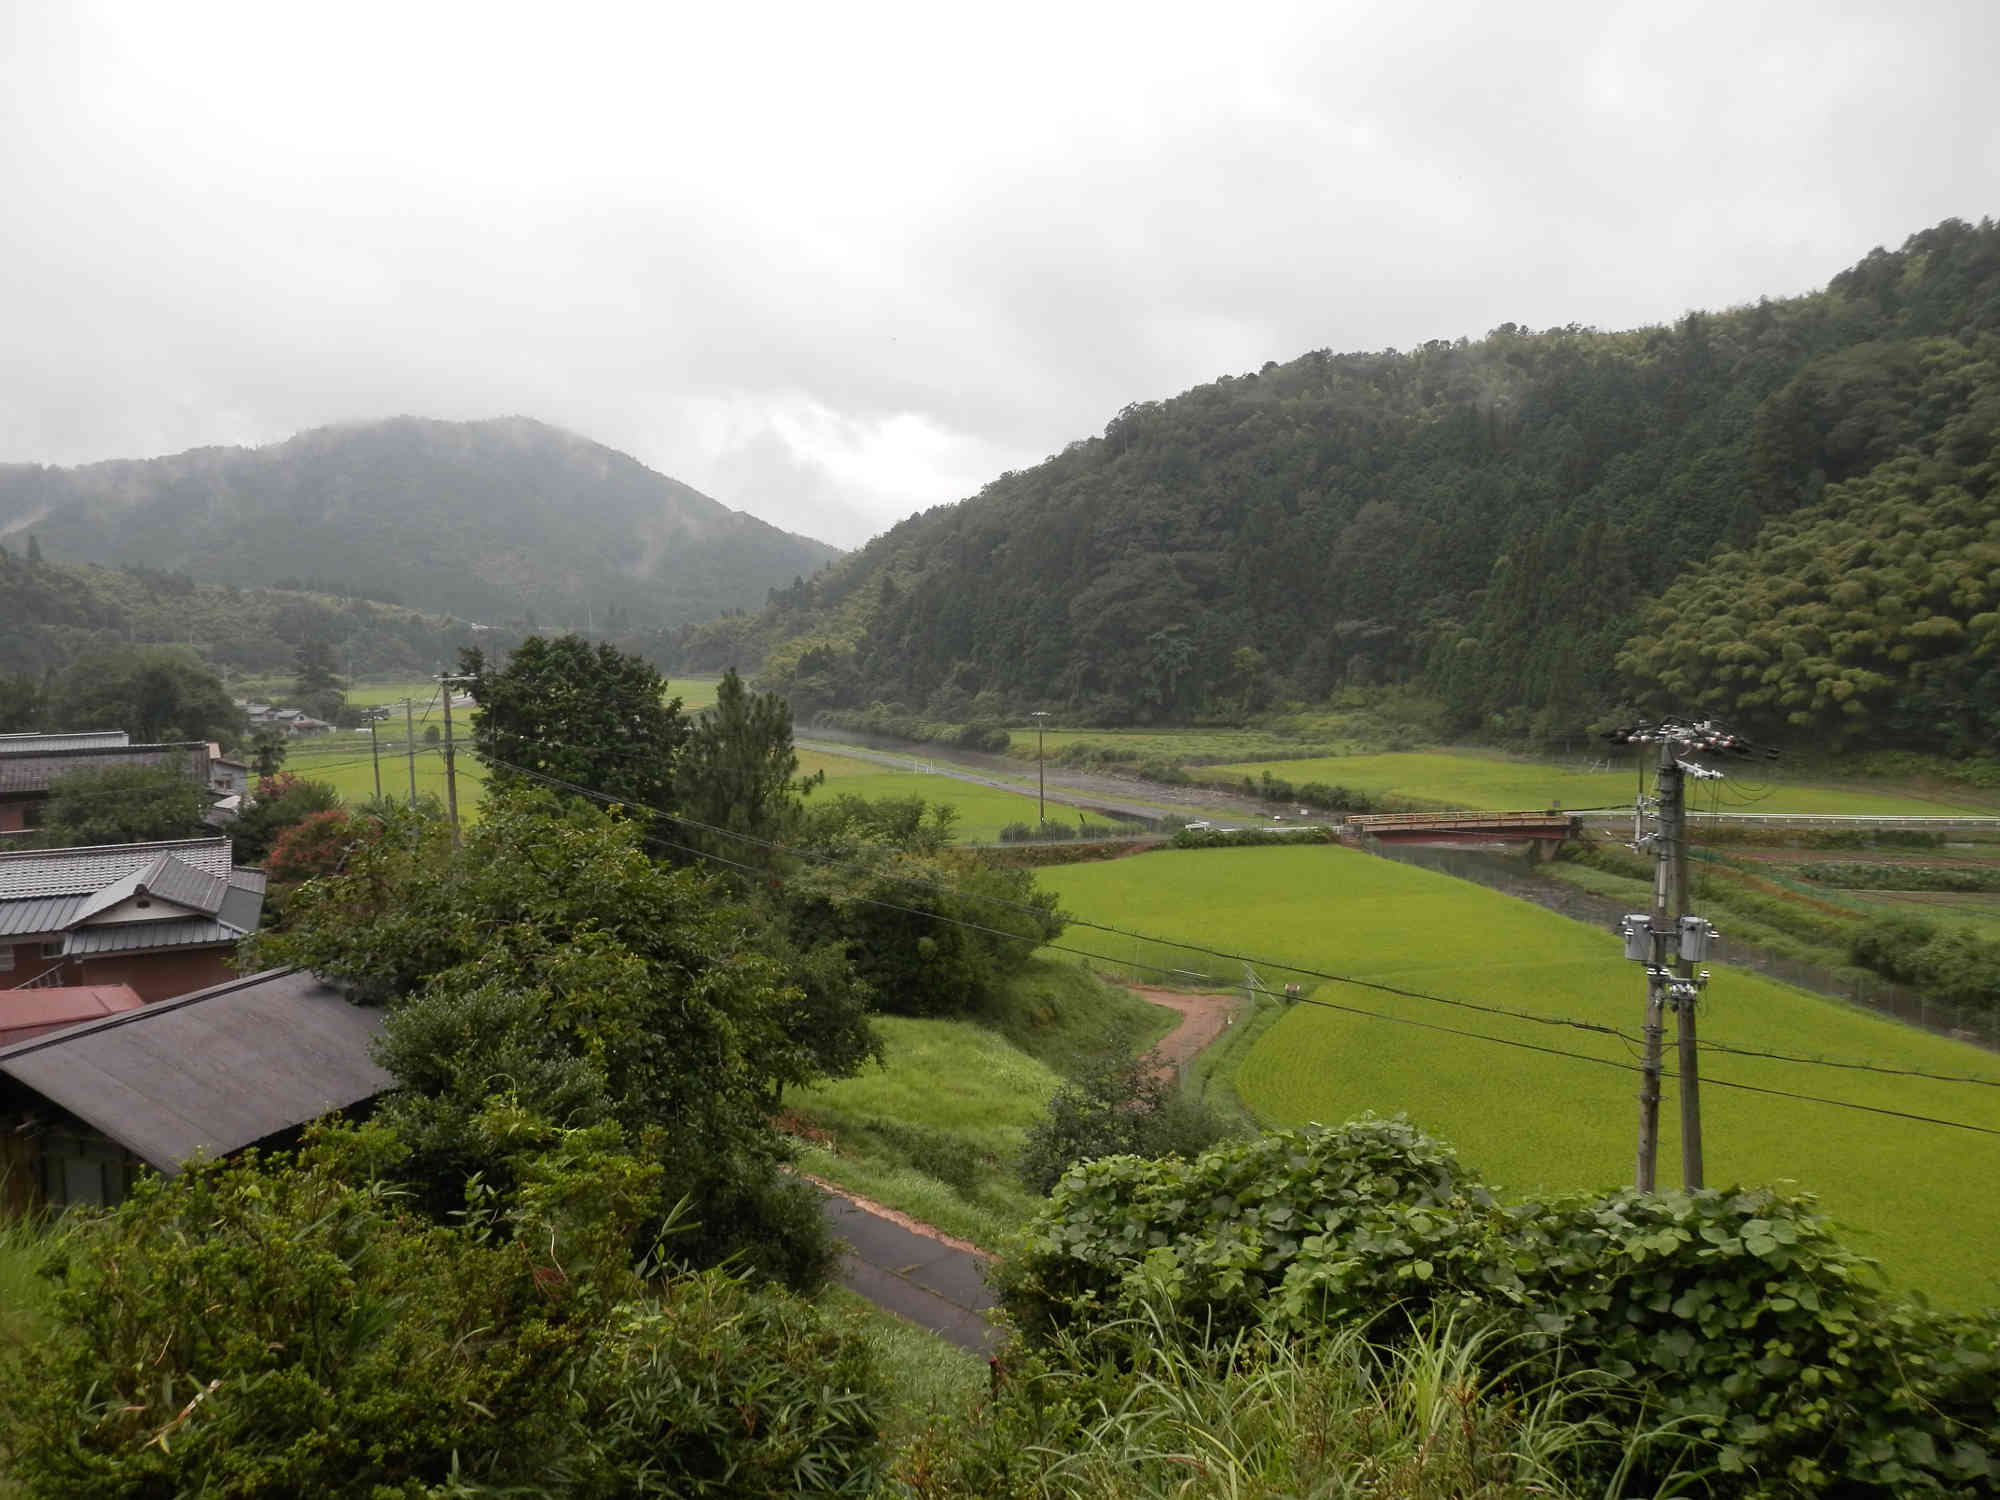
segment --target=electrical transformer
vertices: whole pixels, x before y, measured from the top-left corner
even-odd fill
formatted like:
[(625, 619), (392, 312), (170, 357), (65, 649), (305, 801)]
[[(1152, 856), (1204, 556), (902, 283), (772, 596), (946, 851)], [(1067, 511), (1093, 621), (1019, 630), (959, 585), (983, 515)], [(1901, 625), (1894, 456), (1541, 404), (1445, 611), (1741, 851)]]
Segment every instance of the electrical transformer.
[(1679, 955), (1684, 961), (1699, 962), (1709, 958), (1711, 944), (1719, 935), (1718, 931), (1707, 919), (1697, 916), (1684, 916), (1679, 919)]

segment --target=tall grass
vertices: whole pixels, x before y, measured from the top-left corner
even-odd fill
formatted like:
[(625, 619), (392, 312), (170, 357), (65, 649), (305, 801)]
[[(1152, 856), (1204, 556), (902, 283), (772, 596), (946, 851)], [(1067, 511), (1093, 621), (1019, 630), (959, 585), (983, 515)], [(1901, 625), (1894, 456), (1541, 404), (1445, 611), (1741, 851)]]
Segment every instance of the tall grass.
[(1188, 1348), (1163, 1327), (1129, 1326), (1127, 1343), (1136, 1365), (1128, 1375), (1109, 1375), (1095, 1358), (1058, 1346), (1050, 1366), (1038, 1369), (985, 1411), (970, 1431), (930, 1431), (905, 1445), (892, 1471), (894, 1492), (916, 1500), (1002, 1493), (1028, 1500), (1231, 1500), (1275, 1495), (1307, 1500), (1500, 1500), (1504, 1497), (1661, 1497), (1689, 1493), (1698, 1475), (1680, 1473), (1648, 1489), (1632, 1478), (1655, 1433), (1615, 1431), (1586, 1415), (1603, 1377), (1582, 1373), (1552, 1380), (1531, 1377), (1488, 1332), (1446, 1320), (1386, 1351), (1347, 1328), (1305, 1347), (1250, 1333), (1221, 1350)]
[[(21, 1362), (30, 1344), (51, 1329), (55, 1284), (38, 1273), (40, 1267), (78, 1233), (83, 1220), (75, 1215), (62, 1218), (39, 1216), (20, 1218), (0, 1217), (0, 1407), (4, 1406), (17, 1380), (27, 1373)], [(20, 1492), (10, 1477), (10, 1463), (5, 1444), (6, 1420), (0, 1411), (0, 1500), (11, 1500)]]

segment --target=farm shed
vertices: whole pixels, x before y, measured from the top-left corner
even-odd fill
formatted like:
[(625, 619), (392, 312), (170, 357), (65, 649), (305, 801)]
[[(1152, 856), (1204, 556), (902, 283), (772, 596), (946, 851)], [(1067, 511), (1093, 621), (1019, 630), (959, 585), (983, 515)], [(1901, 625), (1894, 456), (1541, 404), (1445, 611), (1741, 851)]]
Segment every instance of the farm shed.
[(123, 1197), (136, 1173), (147, 1167), (170, 1174), (198, 1153), (221, 1157), (249, 1146), (281, 1147), (290, 1144), (304, 1125), (329, 1112), (362, 1106), (394, 1085), (369, 1054), (383, 1012), (350, 1004), (340, 992), (306, 971), (282, 968), (113, 1015), (0, 1049), (0, 1206), (111, 1204)]

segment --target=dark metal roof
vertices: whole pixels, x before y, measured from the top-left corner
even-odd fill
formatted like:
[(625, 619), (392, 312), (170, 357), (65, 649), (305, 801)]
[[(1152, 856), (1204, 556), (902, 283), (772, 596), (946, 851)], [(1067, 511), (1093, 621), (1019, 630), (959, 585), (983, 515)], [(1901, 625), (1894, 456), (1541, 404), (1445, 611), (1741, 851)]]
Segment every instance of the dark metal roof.
[(86, 957), (117, 953), (136, 953), (209, 944), (233, 944), (246, 936), (246, 931), (198, 914), (183, 918), (79, 927), (69, 930), (63, 938), (63, 957)]
[(337, 991), (303, 970), (273, 970), (1, 1049), (0, 1070), (169, 1174), (198, 1152), (224, 1155), (336, 1109), (352, 1107), (393, 1087), (393, 1078), (369, 1056), (383, 1012), (350, 1005)]
[(61, 895), (0, 902), (0, 940), (53, 934), (63, 931), (75, 917), (77, 912), (88, 898), (84, 895)]
[(230, 841), (226, 837), (116, 845), (103, 845), (0, 853), (0, 901), (59, 895), (89, 895), (149, 864), (160, 854), (168, 854), (206, 874), (226, 878), (232, 869)]
[(65, 775), (130, 766), (150, 766), (184, 761), (193, 777), (204, 784), (208, 781), (208, 751), (206, 741), (134, 745), (121, 744), (71, 747), (59, 749), (9, 749), (0, 745), (0, 795), (44, 794)]
[(13, 733), (0, 735), (0, 754), (129, 746), (129, 734), (123, 730), (103, 730), (86, 732), (42, 733)]

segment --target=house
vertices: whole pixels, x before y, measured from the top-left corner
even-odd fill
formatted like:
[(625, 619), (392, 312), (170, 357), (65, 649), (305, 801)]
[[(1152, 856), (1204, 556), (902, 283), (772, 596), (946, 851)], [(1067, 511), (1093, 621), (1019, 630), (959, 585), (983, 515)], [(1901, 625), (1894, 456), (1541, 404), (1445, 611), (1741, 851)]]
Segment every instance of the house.
[(252, 730), (271, 728), (280, 729), (289, 737), (330, 733), (336, 726), (312, 717), (301, 710), (279, 708), (266, 704), (251, 702), (239, 702)]
[(0, 1210), (118, 1202), (144, 1169), (173, 1174), (198, 1153), (220, 1158), (250, 1146), (281, 1150), (295, 1143), (304, 1125), (331, 1111), (364, 1108), (395, 1082), (369, 1055), (384, 1012), (352, 1005), (338, 991), (304, 970), (276, 969), (91, 1021), (0, 1049)]
[(35, 753), (73, 749), (119, 748), (129, 746), (129, 734), (122, 729), (82, 732), (0, 734), (0, 753), (14, 752)]
[[(206, 787), (210, 781), (209, 746), (204, 742), (128, 744), (122, 731), (106, 731), (96, 735), (36, 735), (0, 737), (0, 836), (30, 827), (36, 809), (49, 798), (55, 785), (65, 776), (120, 767), (182, 765), (199, 785)], [(115, 734), (116, 742), (91, 744), (50, 743), (91, 739)]]
[(263, 871), (233, 867), (229, 839), (212, 838), (0, 853), (0, 988), (128, 983), (147, 1003), (183, 994), (231, 977), (228, 962), (238, 943), (260, 925), (265, 885)]
[(252, 785), (251, 766), (247, 763), (225, 755), (217, 743), (211, 741), (208, 746), (209, 754), (209, 768), (208, 785), (210, 790), (223, 799), (248, 793)]
[(107, 985), (47, 987), (0, 990), (0, 1048), (124, 1010), (136, 1009), (144, 1002), (127, 984)]

